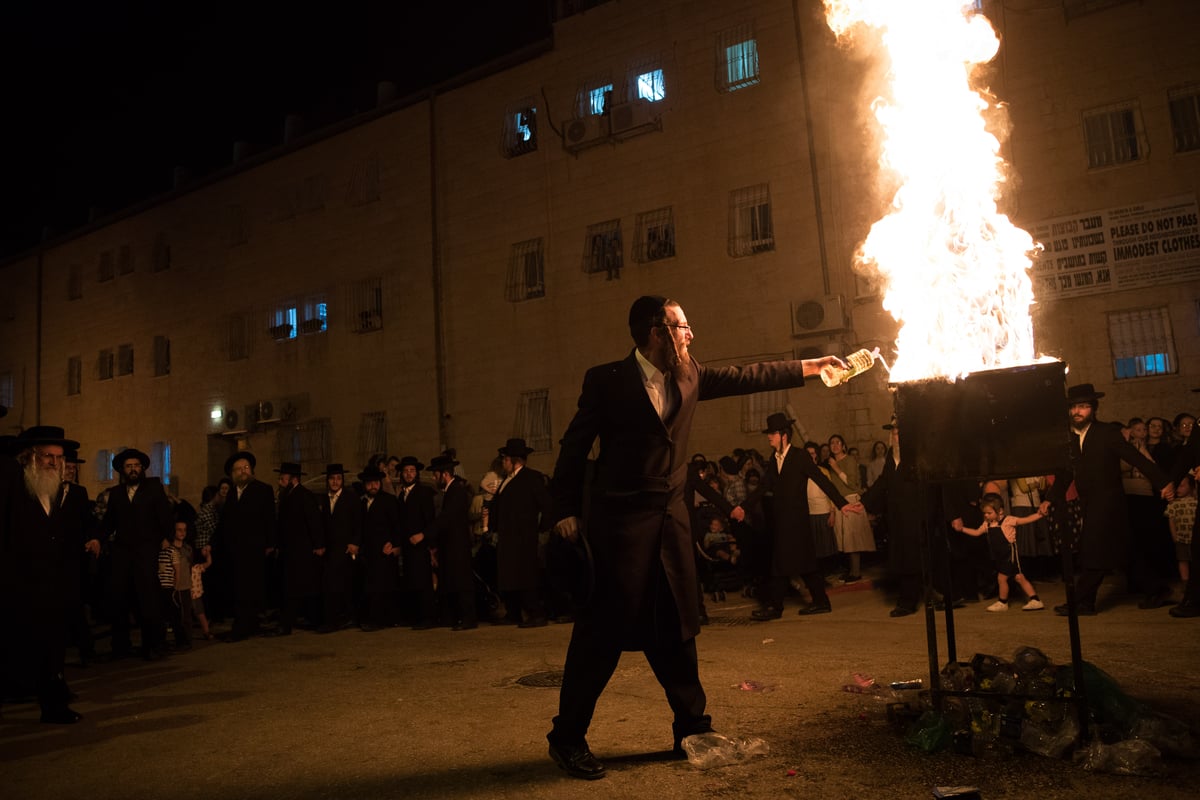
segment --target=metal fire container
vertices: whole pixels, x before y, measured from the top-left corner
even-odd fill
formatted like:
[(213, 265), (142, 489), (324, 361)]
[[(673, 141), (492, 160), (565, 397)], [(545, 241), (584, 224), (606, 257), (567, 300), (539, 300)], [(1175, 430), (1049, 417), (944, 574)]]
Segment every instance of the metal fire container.
[(900, 432), (900, 470), (907, 478), (933, 482), (970, 478), (1009, 478), (1048, 474), (1067, 468), (1070, 450), (1065, 385), (1065, 364), (1059, 361), (973, 373), (956, 381), (926, 380), (895, 384), (895, 406)]

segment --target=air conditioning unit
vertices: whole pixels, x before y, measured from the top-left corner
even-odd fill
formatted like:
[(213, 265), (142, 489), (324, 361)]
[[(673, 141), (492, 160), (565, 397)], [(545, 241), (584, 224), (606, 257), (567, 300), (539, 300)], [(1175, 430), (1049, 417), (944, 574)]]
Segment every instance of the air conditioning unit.
[(247, 405), (244, 418), (246, 424), (251, 425), (257, 425), (274, 423), (279, 422), (276, 412), (274, 401), (267, 399), (263, 399), (254, 403)]
[(793, 337), (803, 337), (841, 332), (849, 329), (849, 322), (845, 310), (843, 297), (839, 294), (833, 294), (791, 302), (791, 324)]
[(654, 105), (643, 97), (630, 102), (613, 105), (610, 111), (611, 132), (614, 137), (625, 138), (654, 130), (661, 130), (661, 117)]
[(606, 142), (609, 134), (609, 119), (607, 115), (595, 114), (577, 118), (569, 119), (562, 124), (564, 150), (575, 152)]

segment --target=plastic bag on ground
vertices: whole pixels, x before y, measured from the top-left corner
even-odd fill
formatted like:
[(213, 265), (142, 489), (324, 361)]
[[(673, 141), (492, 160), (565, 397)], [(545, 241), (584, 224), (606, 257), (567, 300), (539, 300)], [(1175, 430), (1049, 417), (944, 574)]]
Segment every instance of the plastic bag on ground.
[(1137, 739), (1129, 739), (1109, 745), (1094, 740), (1086, 747), (1075, 752), (1074, 761), (1088, 771), (1125, 775), (1155, 775), (1161, 772), (1161, 754), (1153, 745), (1146, 741)]
[(727, 737), (718, 733), (710, 732), (689, 736), (683, 739), (681, 744), (687, 755), (689, 763), (700, 769), (708, 769), (737, 763), (751, 757), (768, 754), (770, 746), (760, 737)]

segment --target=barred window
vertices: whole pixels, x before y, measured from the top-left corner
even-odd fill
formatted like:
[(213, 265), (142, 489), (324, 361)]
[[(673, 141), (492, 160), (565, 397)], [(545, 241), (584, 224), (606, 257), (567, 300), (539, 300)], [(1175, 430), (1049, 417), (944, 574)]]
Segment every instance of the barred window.
[(98, 361), (98, 379), (102, 381), (110, 380), (114, 377), (115, 365), (114, 351), (111, 349), (103, 349), (99, 352)]
[(275, 459), (277, 463), (287, 461), (303, 464), (324, 465), (330, 461), (331, 424), (328, 419), (318, 419), (299, 423), (281, 423), (276, 430)]
[(134, 371), (134, 352), (132, 344), (123, 344), (118, 347), (117, 356), (117, 374), (120, 376), (132, 375)]
[(1083, 112), (1084, 132), (1089, 168), (1101, 168), (1139, 161), (1145, 157), (1146, 146), (1139, 107), (1136, 101)]
[(623, 250), (620, 220), (619, 218), (589, 226), (585, 236), (583, 248), (582, 269), (585, 274), (606, 273), (607, 279), (620, 278), (619, 272), (623, 264)]
[(505, 299), (511, 302), (518, 302), (545, 296), (543, 238), (538, 238), (516, 243), (511, 246), (505, 293)]
[(117, 270), (119, 275), (127, 275), (134, 273), (134, 254), (131, 246), (126, 244), (119, 247), (117, 261)]
[(154, 343), (154, 376), (165, 376), (170, 374), (171, 370), (170, 340), (167, 336), (155, 336)]
[(299, 332), (303, 334), (313, 334), (327, 331), (327, 303), (324, 295), (314, 295), (304, 299), (300, 307), (300, 313)]
[(673, 216), (673, 207), (669, 206), (637, 214), (634, 247), (634, 258), (638, 263), (643, 263), (671, 258), (675, 255), (675, 234)]
[(613, 83), (610, 77), (605, 76), (595, 76), (585, 81), (577, 92), (576, 101), (576, 118), (582, 118), (591, 115), (601, 115), (607, 111), (612, 101)]
[(769, 185), (765, 183), (736, 190), (730, 193), (730, 209), (728, 251), (731, 256), (738, 257), (774, 250), (773, 229)]
[(81, 299), (83, 295), (83, 273), (82, 266), (76, 263), (70, 265), (68, 270), (67, 293), (67, 300), (73, 300)]
[(382, 294), (381, 279), (375, 276), (348, 286), (346, 306), (349, 314), (349, 328), (356, 333), (364, 333), (379, 330), (383, 328), (382, 307)]
[(388, 453), (387, 420), (386, 411), (363, 412), (360, 419), (357, 446), (358, 463), (366, 464), (372, 456)]
[(119, 447), (115, 449), (98, 449), (95, 462), (95, 475), (97, 482), (106, 483), (113, 481), (114, 473), (111, 462), (113, 457), (116, 452), (120, 452), (126, 448)]
[(550, 451), (553, 446), (550, 410), (549, 389), (539, 389), (522, 392), (519, 398), (513, 432), (514, 436), (524, 438), (528, 446), (537, 451)]
[(347, 188), (347, 205), (354, 207), (363, 205), (379, 200), (380, 196), (380, 161), (377, 154), (373, 154), (361, 160), (353, 167)]
[(160, 233), (156, 237), (153, 247), (152, 256), (152, 271), (157, 273), (170, 269), (171, 265), (171, 248), (164, 234)]
[(251, 315), (247, 313), (230, 314), (226, 319), (226, 350), (228, 354), (228, 360), (233, 361), (247, 359), (252, 351), (253, 339), (253, 329), (251, 323)]
[(664, 71), (656, 60), (633, 66), (631, 70), (625, 95), (629, 101), (642, 99), (652, 103), (664, 100), (666, 96)]
[(1179, 87), (1169, 92), (1169, 107), (1175, 152), (1179, 153), (1200, 150), (1200, 84), (1184, 87)]
[(720, 32), (716, 38), (716, 57), (715, 82), (717, 90), (721, 92), (732, 92), (758, 84), (760, 79), (757, 45), (753, 27), (749, 22)]
[(275, 341), (285, 341), (295, 338), (298, 333), (298, 313), (296, 305), (292, 303), (286, 303), (277, 307), (268, 314), (268, 333)]
[(115, 276), (115, 266), (112, 250), (104, 250), (99, 254), (98, 273), (98, 281), (102, 283), (112, 281)]
[(1108, 313), (1110, 348), (1113, 360), (1114, 378), (1118, 380), (1177, 373), (1178, 366), (1169, 315), (1166, 307), (1123, 312)]
[(78, 356), (73, 356), (68, 358), (67, 371), (67, 395), (72, 396), (81, 394), (82, 375), (82, 359)]
[(505, 158), (510, 158), (536, 151), (537, 147), (537, 110), (532, 97), (528, 97), (505, 109), (501, 139), (501, 151)]
[(172, 494), (177, 494), (177, 482), (172, 474), (171, 444), (167, 442), (152, 442), (150, 453), (150, 465), (148, 469), (148, 474), (159, 476), (162, 482)]

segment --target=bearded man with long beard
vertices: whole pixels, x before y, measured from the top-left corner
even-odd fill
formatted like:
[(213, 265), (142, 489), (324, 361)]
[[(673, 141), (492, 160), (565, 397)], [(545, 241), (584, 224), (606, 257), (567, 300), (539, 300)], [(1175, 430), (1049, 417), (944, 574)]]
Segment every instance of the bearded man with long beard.
[(78, 442), (67, 440), (61, 427), (35, 426), (26, 430), (10, 444), (18, 453), (19, 474), (13, 471), (8, 455), (4, 472), (9, 485), (3, 489), (7, 499), (0, 524), (0, 657), (9, 687), (32, 685), (37, 694), (43, 723), (66, 724), (77, 722), (82, 716), (68, 707), (69, 691), (63, 677), (66, 641), (66, 614), (69, 580), (77, 580), (79, 554), (83, 545), (81, 521), (61, 507), (60, 492), (63, 478), (64, 450), (78, 448)]
[[(628, 321), (635, 347), (624, 360), (595, 367), (586, 372), (576, 414), (563, 437), (552, 483), (554, 531), (570, 542), (584, 537), (593, 555), (593, 594), (576, 620), (566, 658), (558, 713), (548, 736), (550, 757), (573, 778), (603, 778), (606, 768), (590, 752), (585, 737), (597, 701), (625, 650), (643, 651), (664, 690), (673, 713), (674, 755), (681, 757), (684, 737), (713, 730), (699, 676), (695, 636), (700, 632), (696, 573), (685, 493), (689, 433), (698, 400), (799, 387), (825, 365), (843, 363), (836, 357), (759, 363), (740, 367), (708, 368), (692, 359), (688, 349), (695, 335), (679, 303), (660, 296), (642, 296), (631, 305)], [(592, 480), (586, 480), (589, 456), (597, 439), (601, 445)], [(590, 510), (586, 525), (582, 521), (585, 485), (590, 489)]]

